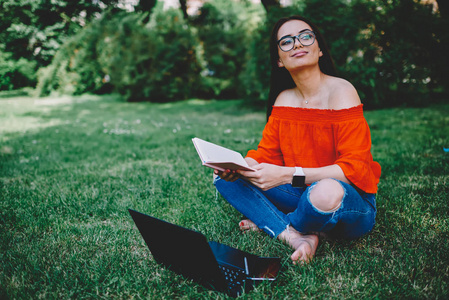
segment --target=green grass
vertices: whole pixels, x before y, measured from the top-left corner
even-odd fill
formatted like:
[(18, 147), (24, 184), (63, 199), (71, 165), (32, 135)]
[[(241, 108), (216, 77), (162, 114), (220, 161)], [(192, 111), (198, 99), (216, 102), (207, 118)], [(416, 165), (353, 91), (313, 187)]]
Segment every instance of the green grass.
[[(237, 224), (241, 216), (220, 197), (216, 198), (210, 169), (202, 167), (190, 139), (196, 136), (244, 152), (257, 146), (265, 121), (264, 112), (235, 101), (205, 101), (193, 100), (169, 104), (125, 103), (115, 96), (84, 96), (52, 99), (10, 98), (0, 100), (0, 299), (121, 298), (170, 299), (177, 298), (194, 299), (227, 298), (222, 294), (208, 290), (161, 267), (155, 263), (126, 210), (132, 208), (204, 233), (209, 238), (259, 255), (283, 257), (284, 266), (278, 281), (274, 285), (264, 284), (242, 298), (259, 299), (335, 298), (446, 298), (449, 294), (449, 153), (443, 152), (443, 147), (449, 148), (449, 104), (417, 109), (390, 109), (365, 112), (366, 117), (371, 127), (374, 158), (381, 163), (383, 170), (377, 201), (378, 207), (377, 225), (370, 235), (352, 242), (322, 242), (312, 263), (304, 266), (292, 265), (288, 258), (292, 251), (287, 246), (260, 233), (240, 234)], [(178, 245), (181, 256), (183, 245)]]

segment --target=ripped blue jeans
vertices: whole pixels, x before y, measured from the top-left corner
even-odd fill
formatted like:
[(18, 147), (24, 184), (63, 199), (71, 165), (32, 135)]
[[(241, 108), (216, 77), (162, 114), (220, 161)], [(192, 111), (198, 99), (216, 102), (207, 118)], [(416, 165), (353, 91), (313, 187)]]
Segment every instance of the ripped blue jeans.
[(298, 231), (305, 234), (313, 232), (325, 232), (336, 238), (349, 239), (355, 239), (371, 231), (375, 223), (376, 209), (375, 194), (359, 193), (355, 188), (348, 184), (337, 180), (342, 186), (345, 193), (339, 208), (332, 212), (323, 212), (316, 209), (310, 202), (310, 192), (317, 182), (307, 187), (301, 188), (294, 188), (288, 184), (279, 186), (266, 191), (261, 190), (250, 183), (241, 179), (229, 183), (218, 176), (214, 181), (216, 188), (223, 197), (242, 214), (253, 222), (271, 237), (276, 237), (290, 225)]

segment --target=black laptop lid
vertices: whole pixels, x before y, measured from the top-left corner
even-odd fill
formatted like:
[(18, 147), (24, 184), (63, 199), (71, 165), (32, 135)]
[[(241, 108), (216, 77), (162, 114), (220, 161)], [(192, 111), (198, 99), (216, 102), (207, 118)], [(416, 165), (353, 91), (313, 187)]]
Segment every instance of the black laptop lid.
[(223, 276), (219, 269), (218, 264), (210, 248), (204, 235), (200, 233), (164, 221), (141, 213), (130, 209), (128, 209), (137, 227), (156, 261), (168, 268), (176, 272), (192, 279), (202, 284), (210, 286), (218, 290), (224, 291), (227, 290), (227, 285)]

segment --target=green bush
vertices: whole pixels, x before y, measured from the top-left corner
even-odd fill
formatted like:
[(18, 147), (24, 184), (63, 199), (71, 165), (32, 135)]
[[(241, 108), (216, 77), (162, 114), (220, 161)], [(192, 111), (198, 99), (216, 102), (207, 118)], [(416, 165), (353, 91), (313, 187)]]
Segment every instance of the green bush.
[(0, 91), (9, 91), (19, 89), (24, 87), (33, 86), (36, 84), (36, 75), (35, 73), (36, 63), (23, 58), (16, 60), (12, 59), (11, 54), (7, 52), (3, 52), (0, 48)]
[(381, 93), (381, 99), (376, 99), (382, 106), (391, 105), (409, 104), (414, 105), (428, 101), (431, 93), (435, 88), (435, 77), (432, 69), (433, 61), (438, 59), (438, 55), (434, 51), (435, 42), (439, 37), (435, 36), (436, 24), (436, 17), (429, 6), (423, 5), (412, 0), (396, 0), (378, 12), (375, 22), (376, 27), (369, 41), (376, 44), (380, 48), (375, 59), (377, 71), (376, 82), (376, 87)]
[(199, 75), (201, 71), (197, 49), (198, 42), (192, 30), (186, 23), (180, 11), (172, 9), (163, 12), (160, 7), (156, 7), (148, 24), (144, 25), (135, 20), (135, 15), (128, 15), (116, 28), (115, 35), (110, 37), (107, 43), (100, 47), (103, 51), (100, 56), (100, 60), (105, 67), (106, 73), (110, 75), (112, 85), (130, 101), (150, 100), (155, 101), (171, 101), (193, 97), (198, 89)]
[(40, 71), (38, 90), (40, 95), (45, 95), (55, 91), (60, 93), (77, 94), (88, 92), (116, 91), (123, 95), (127, 101), (170, 101), (192, 97), (199, 88), (197, 83), (201, 69), (197, 55), (197, 49), (198, 41), (178, 10), (171, 10), (163, 11), (160, 7), (153, 12), (150, 23), (146, 24), (141, 20), (146, 18), (146, 14), (121, 12), (113, 14), (106, 14), (100, 19), (92, 23), (64, 44), (53, 60), (52, 64)]
[(38, 72), (38, 82), (36, 92), (37, 96), (45, 96), (53, 93), (75, 95), (87, 92), (98, 93), (107, 90), (107, 85), (104, 80), (105, 75), (97, 59), (97, 43), (104, 37), (105, 33), (107, 16), (102, 18), (88, 25), (74, 36), (70, 38), (59, 48), (50, 65), (40, 68)]
[(256, 6), (249, 3), (241, 2), (233, 2), (233, 3), (214, 0), (206, 2), (202, 7), (200, 15), (193, 20), (193, 24), (196, 28), (204, 51), (203, 56), (205, 69), (202, 74), (202, 81), (204, 90), (201, 96), (217, 98), (232, 98), (241, 97), (245, 90), (245, 85), (242, 83), (241, 78), (247, 59), (246, 54), (252, 41), (254, 28), (258, 26), (263, 16), (263, 11), (261, 6)]

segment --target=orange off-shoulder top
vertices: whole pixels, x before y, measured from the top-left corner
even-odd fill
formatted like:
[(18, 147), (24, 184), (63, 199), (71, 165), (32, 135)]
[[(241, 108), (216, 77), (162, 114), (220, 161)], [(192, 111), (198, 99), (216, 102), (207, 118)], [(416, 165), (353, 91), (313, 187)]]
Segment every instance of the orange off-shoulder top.
[(363, 114), (363, 104), (348, 109), (336, 110), (309, 109), (296, 107), (274, 106), (270, 117), (264, 129), (262, 139), (259, 144), (257, 150), (250, 150), (247, 155), (260, 163), (269, 163), (281, 166), (311, 168), (323, 167), (335, 164), (340, 166), (348, 180), (358, 188), (367, 193), (376, 193), (381, 171), (380, 164), (374, 161), (371, 152), (371, 139), (370, 130)]

